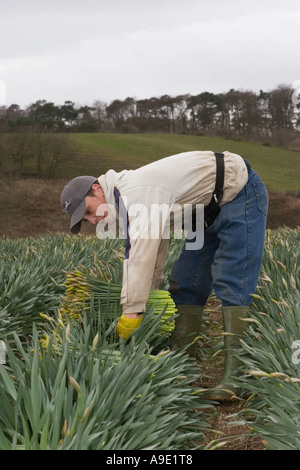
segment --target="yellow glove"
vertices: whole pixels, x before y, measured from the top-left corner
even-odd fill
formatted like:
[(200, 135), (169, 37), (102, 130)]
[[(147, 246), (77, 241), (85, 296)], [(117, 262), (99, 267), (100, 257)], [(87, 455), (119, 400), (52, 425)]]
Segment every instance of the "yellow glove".
[(118, 322), (116, 327), (118, 335), (122, 337), (123, 339), (127, 339), (128, 337), (133, 331), (139, 327), (141, 323), (143, 318), (143, 314), (139, 315), (139, 317), (137, 318), (129, 318), (127, 317), (123, 314), (120, 318)]

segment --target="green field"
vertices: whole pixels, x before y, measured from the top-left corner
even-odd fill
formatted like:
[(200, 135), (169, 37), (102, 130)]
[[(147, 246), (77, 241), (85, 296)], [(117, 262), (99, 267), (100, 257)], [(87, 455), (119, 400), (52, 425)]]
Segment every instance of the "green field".
[(58, 176), (65, 176), (69, 178), (83, 174), (91, 174), (98, 176), (111, 168), (117, 171), (124, 169), (133, 169), (163, 157), (182, 152), (196, 150), (230, 151), (240, 154), (249, 160), (254, 168), (261, 176), (269, 189), (277, 191), (299, 191), (300, 163), (300, 152), (253, 143), (241, 142), (213, 137), (163, 134), (98, 134), (78, 133), (70, 135), (71, 157), (68, 162), (62, 161), (57, 169)]

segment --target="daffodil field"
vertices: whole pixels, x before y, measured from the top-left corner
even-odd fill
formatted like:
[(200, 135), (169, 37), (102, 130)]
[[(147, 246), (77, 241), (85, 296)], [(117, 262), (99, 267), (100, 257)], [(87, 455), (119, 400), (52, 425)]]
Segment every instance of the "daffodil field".
[(286, 228), (267, 232), (263, 265), (258, 287), (254, 300), (248, 334), (243, 344), (243, 358), (246, 373), (241, 380), (243, 386), (249, 398), (247, 406), (242, 413), (246, 418), (255, 433), (259, 434), (265, 441), (267, 449), (282, 450), (300, 450), (300, 271), (300, 230), (293, 230)]
[(168, 340), (176, 313), (174, 305), (167, 292), (154, 291), (149, 298), (146, 315), (142, 325), (127, 343), (116, 336), (116, 323), (120, 314), (120, 287), (123, 251), (122, 243), (114, 240), (101, 241), (95, 238), (71, 237), (64, 235), (24, 240), (1, 240), (0, 338), (2, 347), (0, 370), (0, 449), (57, 450), (201, 449), (203, 432), (206, 426), (201, 410), (207, 404), (198, 402), (197, 389), (194, 384), (197, 377), (197, 363), (189, 360), (184, 353), (168, 351)]
[[(201, 369), (201, 362), (190, 358), (182, 350), (170, 351), (169, 340), (177, 310), (167, 291), (170, 267), (180, 251), (181, 241), (172, 240), (161, 290), (151, 292), (141, 327), (126, 342), (116, 336), (116, 324), (120, 314), (120, 292), (124, 248), (122, 241), (58, 234), (28, 239), (0, 239), (0, 450), (74, 450), (213, 449), (219, 446), (205, 443), (204, 437), (208, 426), (204, 410), (214, 405), (202, 398), (197, 382)], [(300, 449), (300, 313), (299, 282), (300, 230), (282, 229), (267, 232), (262, 270), (249, 321), (248, 333), (242, 343), (241, 358), (244, 364), (244, 374), (240, 379), (246, 405), (239, 414), (240, 421), (249, 425), (254, 433), (264, 438), (266, 449)]]

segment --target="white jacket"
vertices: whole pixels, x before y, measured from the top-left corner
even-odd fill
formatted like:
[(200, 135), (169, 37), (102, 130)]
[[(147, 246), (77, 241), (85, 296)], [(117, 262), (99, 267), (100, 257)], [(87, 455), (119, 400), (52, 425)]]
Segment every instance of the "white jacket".
[[(117, 200), (121, 201), (125, 214), (128, 219), (126, 256), (123, 267), (123, 280), (121, 298), (124, 313), (136, 313), (145, 311), (145, 307), (151, 289), (157, 289), (162, 279), (168, 250), (168, 239), (164, 238), (161, 229), (158, 236), (151, 237), (148, 232), (152, 230), (149, 216), (152, 207), (156, 207), (166, 204), (169, 208), (174, 205), (197, 204), (207, 205), (211, 200), (215, 188), (216, 172), (216, 161), (213, 151), (192, 151), (170, 156), (154, 162), (135, 170), (125, 170), (118, 172), (111, 170), (98, 178), (99, 182), (103, 189), (107, 203), (118, 210)], [(227, 152), (223, 152), (225, 165), (224, 188), (222, 204), (231, 201), (238, 194), (248, 181), (248, 171), (242, 156)]]

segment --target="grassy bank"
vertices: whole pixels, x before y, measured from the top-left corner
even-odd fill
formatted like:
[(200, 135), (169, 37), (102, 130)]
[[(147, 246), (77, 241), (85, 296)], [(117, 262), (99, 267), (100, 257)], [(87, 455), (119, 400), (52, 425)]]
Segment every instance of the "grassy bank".
[(186, 151), (198, 150), (231, 151), (242, 155), (248, 159), (257, 172), (261, 175), (269, 189), (277, 191), (299, 191), (300, 157), (299, 152), (252, 143), (235, 141), (213, 137), (159, 134), (70, 134), (70, 143), (72, 151), (71, 161), (62, 161), (57, 169), (57, 176), (69, 178), (82, 174), (91, 174), (98, 176), (111, 168), (118, 170), (126, 169), (133, 169), (163, 157)]

